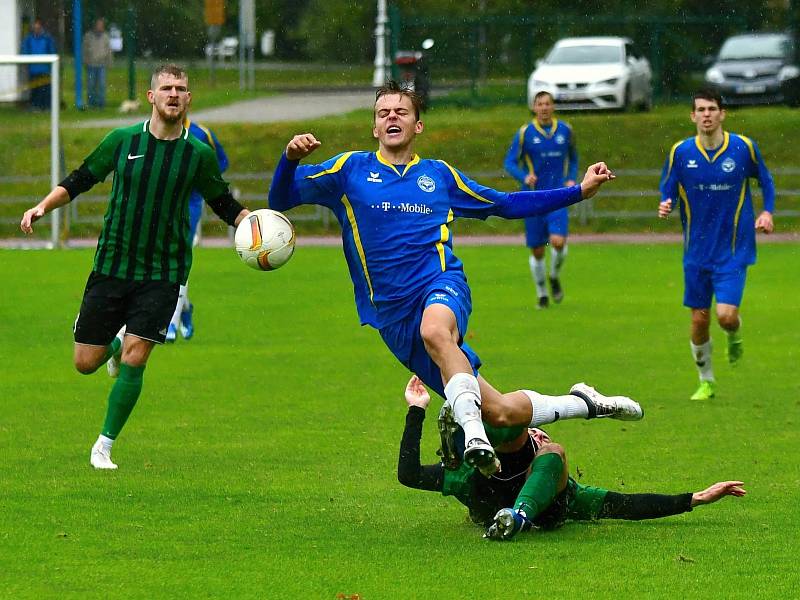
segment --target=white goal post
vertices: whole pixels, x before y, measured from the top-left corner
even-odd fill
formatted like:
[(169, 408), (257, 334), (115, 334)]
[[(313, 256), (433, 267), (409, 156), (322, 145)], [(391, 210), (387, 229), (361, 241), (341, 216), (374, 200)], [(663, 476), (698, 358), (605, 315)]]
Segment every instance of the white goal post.
[[(59, 159), (60, 144), (59, 129), (60, 110), (59, 69), (60, 60), (59, 55), (52, 54), (44, 55), (0, 55), (0, 64), (9, 65), (46, 63), (52, 65), (51, 72), (51, 149), (50, 172), (51, 188), (56, 186), (60, 182)], [(60, 226), (61, 208), (52, 211), (50, 247), (57, 247), (60, 243)]]

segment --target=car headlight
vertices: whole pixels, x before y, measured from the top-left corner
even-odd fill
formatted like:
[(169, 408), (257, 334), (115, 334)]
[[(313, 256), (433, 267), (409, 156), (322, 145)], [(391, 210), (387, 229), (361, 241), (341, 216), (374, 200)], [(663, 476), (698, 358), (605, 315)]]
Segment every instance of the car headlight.
[(713, 68), (708, 69), (705, 75), (706, 81), (710, 82), (708, 83), (720, 84), (724, 82), (724, 76), (721, 70), (715, 67), (711, 67)]
[(619, 78), (611, 78), (609, 79), (597, 82), (596, 85), (602, 85), (613, 86), (617, 84), (619, 80)]
[(791, 65), (787, 65), (782, 67), (778, 74), (778, 80), (781, 82), (791, 79), (797, 78), (800, 74), (800, 70), (797, 66)]

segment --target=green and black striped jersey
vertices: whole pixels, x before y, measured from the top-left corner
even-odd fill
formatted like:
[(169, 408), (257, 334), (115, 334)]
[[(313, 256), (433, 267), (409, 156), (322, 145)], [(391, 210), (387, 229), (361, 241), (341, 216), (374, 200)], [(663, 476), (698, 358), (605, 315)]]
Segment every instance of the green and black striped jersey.
[(196, 138), (185, 128), (179, 138), (174, 140), (159, 140), (149, 132), (149, 121), (111, 131), (85, 160), (84, 165), (101, 182), (110, 172), (114, 173), (110, 199), (94, 260), (94, 271), (109, 276), (127, 280), (164, 280), (184, 284), (187, 280), (192, 261), (192, 241), (190, 237), (188, 202), (192, 189), (198, 190), (208, 201), (228, 192), (228, 184), (222, 179), (214, 151), (206, 144)]

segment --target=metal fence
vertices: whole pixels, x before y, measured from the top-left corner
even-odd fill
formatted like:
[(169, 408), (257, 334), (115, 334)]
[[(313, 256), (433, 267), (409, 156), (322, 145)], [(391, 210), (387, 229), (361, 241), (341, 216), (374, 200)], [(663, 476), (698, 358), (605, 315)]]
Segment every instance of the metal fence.
[[(660, 169), (622, 169), (617, 171), (620, 178), (628, 182), (635, 181), (637, 185), (625, 188), (611, 186), (604, 188), (599, 198), (586, 201), (571, 207), (572, 216), (580, 225), (589, 225), (603, 219), (611, 219), (624, 222), (633, 220), (654, 218), (659, 197), (658, 184)], [(62, 239), (73, 237), (76, 230), (83, 231), (82, 235), (98, 235), (103, 221), (103, 213), (109, 197), (103, 194), (86, 194), (78, 197), (66, 207)], [(0, 224), (7, 235), (14, 235), (22, 211), (11, 207), (30, 206), (39, 199), (29, 196), (0, 196)], [(316, 223), (324, 230), (334, 226), (332, 213), (322, 206), (309, 206), (292, 212), (292, 221)], [(800, 210), (785, 206), (800, 206), (800, 189), (778, 189), (776, 217), (800, 217)], [(259, 181), (265, 190), (272, 178), (272, 172), (228, 173), (225, 178), (234, 185), (238, 182)], [(500, 187), (516, 189), (516, 182), (499, 170), (470, 172), (477, 181), (493, 180), (509, 183)], [(47, 186), (48, 176), (0, 176), (0, 185), (7, 183), (30, 184), (42, 189)], [(251, 208), (266, 207), (266, 193), (240, 193), (237, 199)], [(206, 225), (214, 227), (216, 231), (224, 231), (222, 222), (204, 205)], [(800, 176), (800, 167), (781, 167), (772, 169), (774, 175)], [(754, 186), (753, 191), (754, 198), (760, 198), (760, 190)]]

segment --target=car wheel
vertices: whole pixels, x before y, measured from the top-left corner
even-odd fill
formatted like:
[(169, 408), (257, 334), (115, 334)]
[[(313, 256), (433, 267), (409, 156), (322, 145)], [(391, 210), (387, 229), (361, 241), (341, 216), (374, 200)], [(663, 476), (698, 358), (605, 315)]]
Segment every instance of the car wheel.
[(640, 110), (643, 112), (648, 112), (652, 109), (653, 105), (653, 95), (651, 89), (646, 95), (640, 105)]
[(632, 92), (630, 82), (626, 86), (624, 94), (623, 106), (622, 110), (625, 112), (631, 112), (634, 107), (632, 100)]

